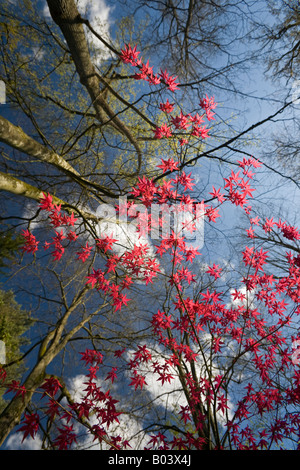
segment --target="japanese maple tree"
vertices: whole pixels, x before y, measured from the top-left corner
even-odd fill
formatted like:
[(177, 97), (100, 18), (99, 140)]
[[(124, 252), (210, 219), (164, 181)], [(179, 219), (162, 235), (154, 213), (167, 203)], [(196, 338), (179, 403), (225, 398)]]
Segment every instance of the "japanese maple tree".
[[(114, 349), (115, 365), (106, 364), (105, 351), (89, 348), (79, 352), (85, 368), (85, 377), (80, 397), (70, 396), (62, 379), (49, 373), (37, 389), (32, 390), (24, 383), (16, 382), (6, 383), (5, 365), (1, 370), (2, 386), (23, 404), (22, 421), (18, 431), (25, 437), (34, 439), (43, 431), (45, 422), (55, 425), (55, 436), (47, 441), (46, 447), (53, 449), (70, 449), (80, 445), (83, 429), (94, 443), (105, 449), (132, 449), (135, 442), (129, 431), (121, 433), (122, 401), (114, 395), (114, 386), (126, 376), (125, 384), (131, 395), (149, 393), (154, 382), (169, 397), (175, 396), (172, 406), (172, 421), (166, 420), (139, 432), (143, 436), (141, 449), (190, 450), (247, 449), (260, 450), (289, 445), (298, 448), (300, 416), (299, 408), (300, 392), (299, 362), (295, 357), (295, 345), (300, 339), (297, 324), (300, 307), (300, 254), (294, 242), (300, 238), (299, 230), (285, 221), (270, 219), (262, 220), (252, 214), (251, 201), (253, 197), (255, 172), (262, 164), (253, 156), (237, 160), (234, 170), (229, 168), (221, 186), (209, 188), (203, 201), (191, 198), (196, 186), (192, 171), (187, 171), (179, 153), (174, 152), (174, 156), (161, 156), (156, 168), (158, 177), (152, 179), (142, 175), (131, 190), (125, 211), (128, 221), (135, 223), (136, 232), (140, 237), (136, 242), (120, 251), (116, 234), (108, 231), (86, 241), (76, 232), (76, 220), (81, 214), (66, 214), (49, 194), (44, 194), (38, 208), (47, 215), (54, 235), (43, 243), (28, 229), (23, 231), (25, 255), (34, 256), (41, 250), (60, 263), (73, 247), (78, 261), (85, 263), (102, 255), (106, 262), (100, 267), (94, 265), (85, 279), (85, 288), (95, 290), (112, 308), (114, 316), (121, 316), (134, 298), (134, 285), (141, 284), (148, 290), (157, 278), (164, 286), (165, 294), (160, 306), (152, 310), (148, 325), (151, 334), (132, 351), (122, 347)], [(193, 244), (188, 234), (196, 233), (203, 220), (213, 224), (222, 224), (220, 208), (229, 204), (237, 211), (242, 211), (250, 223), (245, 232), (249, 241), (240, 254), (244, 274), (226, 290), (222, 289), (223, 266), (213, 263), (205, 267), (206, 289), (195, 290), (198, 280), (192, 265), (202, 257), (201, 249)], [(203, 140), (209, 138), (209, 122), (215, 119), (214, 114), (217, 105), (213, 97), (204, 96), (199, 102), (198, 113), (187, 113), (182, 109), (177, 113), (173, 103), (166, 99), (158, 106), (165, 120), (153, 129), (153, 137), (158, 140), (170, 139), (179, 148), (187, 147), (194, 136)], [(177, 78), (162, 69), (155, 72), (148, 62), (142, 60), (136, 46), (126, 44), (120, 53), (120, 59), (134, 69), (134, 78), (174, 94), (180, 88)], [(286, 271), (276, 273), (269, 261), (269, 252), (260, 245), (258, 231), (267, 237), (275, 233), (289, 241), (290, 248), (286, 255)], [(175, 209), (179, 222), (165, 235), (164, 231), (169, 212)], [(163, 215), (158, 220), (151, 211), (153, 205), (163, 208)], [(154, 228), (163, 235), (152, 240), (150, 231)], [(114, 208), (119, 215), (121, 207), (116, 203)], [(35, 410), (34, 401), (37, 396), (39, 407)]]

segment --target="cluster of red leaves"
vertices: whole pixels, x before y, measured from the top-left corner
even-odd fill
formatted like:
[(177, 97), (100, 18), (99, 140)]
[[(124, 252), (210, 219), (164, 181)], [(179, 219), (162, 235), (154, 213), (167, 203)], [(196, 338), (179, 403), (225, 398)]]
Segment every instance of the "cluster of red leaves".
[[(300, 255), (287, 254), (288, 272), (278, 279), (267, 273), (268, 253), (254, 246), (246, 246), (241, 255), (249, 274), (242, 279), (241, 286), (232, 290), (230, 303), (227, 294), (210, 287), (195, 300), (185, 294), (184, 288), (195, 280), (188, 266), (199, 253), (196, 248), (190, 247), (182, 236), (173, 231), (157, 243), (156, 252), (158, 256), (169, 255), (174, 269), (169, 280), (170, 287), (175, 293), (168, 311), (159, 310), (152, 315), (151, 324), (155, 339), (166, 354), (158, 362), (146, 345), (139, 345), (128, 363), (133, 390), (143, 389), (147, 384), (144, 368), (156, 375), (162, 386), (179, 379), (188, 399), (186, 407), (181, 405), (178, 418), (184, 425), (193, 422), (180, 437), (176, 436), (171, 440), (161, 432), (151, 435), (147, 449), (202, 449), (207, 445), (206, 424), (208, 416), (211, 412), (225, 419), (225, 437), (233, 449), (263, 449), (275, 442), (280, 444), (287, 436), (299, 439), (300, 414), (297, 410), (300, 399), (300, 372), (292, 361), (290, 346), (282, 331), (300, 312)], [(67, 413), (61, 411), (54, 397), (60, 386), (54, 379), (43, 384), (44, 394), (49, 395), (48, 415), (66, 419), (68, 423), (60, 428), (56, 444), (60, 449), (69, 448), (76, 439), (70, 420), (90, 417), (91, 411), (100, 423), (88, 429), (97, 439), (110, 441), (112, 448), (124, 448), (129, 444), (120, 437), (108, 437), (105, 428), (118, 421), (119, 412), (115, 408), (116, 402), (108, 392), (104, 392), (97, 386), (96, 377), (103, 359), (101, 352), (88, 350), (81, 356), (89, 367), (84, 397), (81, 401), (72, 405)], [(107, 258), (106, 270), (95, 269), (87, 276), (87, 283), (111, 296), (114, 307), (118, 310), (130, 300), (121, 291), (130, 288), (134, 275), (149, 282), (159, 273), (159, 264), (148, 255), (148, 246), (138, 244), (118, 257), (113, 250), (115, 239), (108, 235), (95, 241), (96, 248), (102, 251)], [(212, 204), (202, 203), (205, 218), (210, 222), (215, 222), (219, 216), (218, 206), (228, 202), (243, 209), (249, 216), (251, 225), (247, 232), (250, 239), (255, 239), (255, 225), (267, 234), (277, 229), (290, 241), (299, 240), (300, 234), (296, 228), (284, 222), (251, 218), (251, 206), (247, 203), (253, 192), (250, 182), (261, 163), (252, 157), (238, 162), (239, 170), (231, 172), (220, 189), (211, 188)], [(158, 168), (176, 175), (159, 184), (145, 177), (139, 179), (132, 191), (133, 197), (147, 209), (154, 203), (162, 205), (169, 201), (177, 201), (179, 210), (189, 206), (193, 212), (196, 204), (186, 192), (193, 190), (192, 177), (180, 169), (179, 163), (170, 158), (162, 161)], [(120, 56), (123, 62), (139, 68), (134, 78), (146, 80), (151, 84), (165, 83), (173, 92), (176, 88), (175, 79), (165, 71), (155, 75), (148, 62), (143, 64), (136, 48), (126, 45)], [(195, 371), (198, 363), (207, 363), (201, 340), (201, 334), (210, 335), (210, 360), (227, 357), (230, 349), (236, 354), (228, 368), (213, 377), (208, 368), (200, 377)], [(236, 403), (231, 403), (230, 372), (236, 362), (245, 358), (256, 372), (255, 379), (246, 386), (235, 384), (235, 394), (240, 396)], [(54, 227), (73, 224), (74, 217), (65, 218), (48, 194), (41, 200), (41, 208), (47, 211)], [(169, 121), (177, 129), (186, 131), (191, 125), (196, 136), (195, 126), (202, 125), (203, 116), (180, 113)], [(37, 414), (26, 414), (22, 428), (25, 437), (35, 435), (38, 428)], [(63, 254), (62, 240), (67, 237), (70, 242), (77, 238), (71, 231), (67, 236), (57, 232), (53, 240), (55, 260)], [(128, 274), (117, 286), (106, 276), (119, 266), (125, 267)], [(214, 99), (206, 97), (199, 103), (209, 121), (213, 119)], [(37, 240), (26, 230), (24, 250), (30, 253), (37, 251)], [(271, 420), (266, 419), (264, 429), (251, 427), (251, 417), (268, 415), (275, 413)], [(206, 271), (215, 281), (223, 275), (220, 266), (214, 264)], [(170, 128), (165, 124), (155, 131), (157, 138), (172, 136)], [(89, 257), (93, 248), (87, 244), (77, 254), (84, 263)], [(112, 383), (118, 380), (118, 367), (113, 367), (106, 375), (106, 380)], [(289, 376), (290, 386), (278, 387), (278, 372)], [(168, 101), (160, 104), (160, 109), (168, 115), (172, 113), (174, 105)], [(26, 392), (19, 383), (10, 383), (9, 390), (21, 395)], [(143, 227), (148, 232), (154, 220), (143, 212)], [(250, 295), (263, 307), (261, 311), (249, 302)], [(215, 447), (221, 450), (223, 443), (216, 440)], [(114, 356), (121, 357), (124, 351), (117, 350)], [(133, 203), (127, 207), (129, 216)], [(288, 412), (293, 407), (293, 413)]]
[[(179, 130), (181, 134), (184, 131), (186, 135), (184, 139), (180, 139), (180, 145), (188, 144), (188, 135), (199, 137), (205, 139), (209, 136), (207, 127), (203, 125), (205, 115), (208, 120), (214, 120), (212, 110), (215, 103), (213, 103), (211, 108), (205, 110), (205, 112), (202, 116), (197, 113), (195, 115), (189, 114), (184, 114), (180, 110), (180, 114), (176, 116), (171, 118), (170, 122), (162, 124), (161, 126), (158, 126), (153, 130), (155, 139), (169, 138), (176, 134), (176, 130)], [(168, 103), (168, 102), (160, 104), (160, 109), (165, 111), (167, 114), (171, 112)], [(213, 98), (209, 99), (213, 102)]]
[(149, 60), (146, 64), (140, 59), (138, 57), (140, 53), (137, 49), (137, 47), (132, 48), (130, 44), (127, 44), (121, 52), (120, 57), (123, 62), (130, 64), (135, 67), (138, 67), (139, 71), (135, 73), (134, 78), (138, 80), (144, 80), (148, 82), (153, 85), (159, 85), (160, 83), (164, 83), (173, 92), (178, 89), (178, 83), (176, 83), (176, 78), (178, 77), (170, 76), (166, 69), (165, 71), (161, 70), (160, 73), (156, 74), (153, 73), (153, 67), (149, 67)]
[[(49, 219), (51, 224), (54, 228), (63, 227), (67, 228), (71, 226), (73, 227), (77, 219), (74, 216), (73, 211), (70, 216), (61, 212), (61, 205), (57, 205), (53, 203), (53, 197), (49, 194), (47, 195), (43, 194), (40, 203), (40, 208), (48, 213)], [(50, 245), (54, 247), (52, 254), (54, 260), (60, 260), (65, 250), (63, 244), (63, 240), (66, 239), (71, 242), (77, 240), (77, 235), (75, 231), (68, 229), (67, 235), (64, 235), (62, 228), (60, 232), (55, 230), (56, 235), (52, 238), (52, 242), (45, 242), (44, 247), (45, 250), (49, 249)], [(22, 250), (28, 253), (35, 253), (38, 249), (38, 245), (40, 242), (36, 240), (36, 237), (28, 230), (23, 230), (22, 234), (25, 240), (25, 243)]]
[[(204, 121), (204, 116), (210, 121), (214, 119), (214, 114), (212, 110), (216, 108), (216, 104), (213, 97), (206, 97), (201, 99), (199, 105), (204, 111), (204, 115), (200, 115), (197, 113), (193, 115), (189, 114), (185, 115), (181, 110), (179, 115), (172, 117), (169, 123), (165, 123), (157, 127), (153, 130), (155, 139), (169, 138), (174, 135), (174, 130), (187, 131), (190, 135), (200, 137), (205, 140), (208, 136), (208, 129), (202, 125)], [(127, 44), (121, 52), (120, 57), (123, 62), (132, 66), (137, 67), (139, 71), (134, 74), (133, 78), (146, 81), (152, 85), (158, 85), (162, 83), (172, 92), (178, 90), (179, 83), (175, 82), (177, 77), (172, 76), (166, 71), (161, 70), (160, 73), (154, 74), (153, 67), (149, 67), (149, 60), (146, 64), (138, 57), (140, 53), (135, 45), (132, 49), (131, 44)], [(168, 114), (172, 112), (174, 108), (174, 104), (170, 103), (168, 98), (165, 103), (160, 103), (160, 108), (164, 113)], [(188, 138), (180, 139), (180, 145), (188, 144)]]
[[(79, 401), (75, 401), (63, 406), (58, 399), (57, 396), (61, 390), (62, 386), (58, 379), (55, 377), (46, 378), (43, 384), (35, 393), (41, 393), (41, 400), (46, 397), (49, 401), (45, 404), (46, 412), (46, 418), (53, 422), (55, 418), (61, 423), (57, 425), (55, 439), (51, 444), (54, 449), (61, 450), (67, 450), (72, 448), (73, 444), (77, 444), (77, 435), (75, 425), (79, 423), (86, 427), (88, 433), (92, 435), (94, 441), (105, 442), (108, 449), (112, 450), (126, 448), (128, 445), (127, 441), (109, 435), (109, 428), (114, 423), (119, 423), (118, 418), (120, 414), (116, 408), (118, 401), (111, 396), (110, 391), (103, 391), (97, 382), (97, 374), (104, 358), (99, 351), (91, 350), (87, 350), (80, 355), (88, 368), (85, 385), (84, 394)], [(42, 425), (42, 415), (37, 412), (31, 412), (27, 411), (24, 415), (21, 426), (17, 431), (23, 434), (22, 443), (29, 435), (34, 439), (39, 430)], [(18, 382), (14, 381), (10, 384), (6, 384), (8, 387), (7, 392), (15, 392), (16, 396), (22, 396), (28, 391)], [(93, 415), (93, 425), (88, 424), (88, 418)], [(4, 382), (6, 374), (2, 373), (2, 381)], [(112, 374), (110, 372), (106, 378), (111, 378)]]
[(29, 253), (35, 253), (38, 249), (38, 247), (39, 241), (37, 241), (35, 236), (27, 229), (28, 230), (23, 230), (22, 235), (24, 238), (25, 239), (25, 243), (23, 247), (22, 248), (23, 251)]

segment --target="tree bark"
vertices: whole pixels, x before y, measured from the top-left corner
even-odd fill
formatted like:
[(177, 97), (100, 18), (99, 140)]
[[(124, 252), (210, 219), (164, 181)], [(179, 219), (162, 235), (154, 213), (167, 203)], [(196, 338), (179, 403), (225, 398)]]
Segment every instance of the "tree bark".
[[(14, 194), (19, 195), (38, 201), (40, 201), (43, 196), (44, 192), (41, 190), (19, 179), (7, 174), (0, 172), (0, 191), (7, 191)], [(88, 220), (98, 223), (100, 219), (93, 213), (83, 209), (79, 209), (73, 206), (67, 202), (51, 194), (53, 199), (53, 203), (57, 205), (61, 205), (66, 211), (70, 213), (75, 212), (81, 217)]]
[[(43, 191), (19, 179), (7, 174), (0, 172), (0, 191), (7, 191), (14, 194), (23, 196), (38, 201), (43, 197)], [(64, 202), (54, 196), (52, 196), (55, 204), (60, 204)]]
[[(0, 116), (0, 141), (11, 147), (35, 158), (40, 161), (47, 163), (53, 166), (58, 170), (61, 171), (74, 180), (80, 185), (88, 189), (94, 189), (109, 197), (116, 198), (118, 196), (99, 184), (88, 181), (87, 179), (83, 177), (63, 158), (55, 152), (45, 146), (29, 136), (24, 132), (22, 128), (11, 123), (11, 122)], [(2, 189), (10, 191), (16, 194), (23, 194), (34, 199), (40, 199), (43, 193), (39, 190), (33, 190), (33, 187), (12, 177), (7, 176), (3, 179), (3, 173), (1, 173), (0, 180)], [(34, 197), (36, 193), (38, 197)]]
[(51, 150), (26, 134), (20, 127), (16, 126), (0, 115), (0, 141), (18, 150), (50, 164), (55, 166), (55, 167), (68, 172), (77, 176), (81, 176), (79, 174), (68, 162)]

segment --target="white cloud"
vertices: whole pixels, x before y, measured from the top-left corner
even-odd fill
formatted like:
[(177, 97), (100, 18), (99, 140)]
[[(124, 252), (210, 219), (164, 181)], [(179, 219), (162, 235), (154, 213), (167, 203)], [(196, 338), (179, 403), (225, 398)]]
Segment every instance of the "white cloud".
[(78, 8), (81, 13), (87, 13), (88, 17), (91, 24), (96, 25), (99, 20), (103, 23), (109, 23), (110, 13), (112, 8), (106, 5), (104, 0), (99, 0), (95, 1), (89, 0), (78, 0)]
[(42, 49), (42, 47), (33, 47), (32, 50), (32, 55), (34, 58), (35, 59), (39, 61), (45, 56), (45, 50)]
[(7, 441), (6, 446), (8, 450), (41, 450), (42, 441), (41, 440), (37, 434), (33, 440), (31, 437), (27, 437), (22, 444), (23, 434), (21, 431), (20, 433), (14, 434), (9, 437)]
[[(85, 17), (87, 17), (90, 23), (97, 33), (104, 39), (109, 42), (110, 40), (110, 21), (112, 8), (106, 5), (105, 0), (90, 1), (92, 0), (78, 0), (78, 8), (81, 14)], [(93, 59), (94, 63), (98, 66), (101, 62), (101, 60), (109, 58), (112, 54), (95, 35), (86, 27), (86, 33), (88, 42), (95, 50), (95, 55)]]
[[(77, 3), (78, 10), (83, 17), (88, 19), (95, 31), (107, 41), (110, 42), (110, 33), (111, 15), (113, 8), (107, 5), (104, 0), (78, 0)], [(91, 47), (95, 50), (94, 63), (98, 66), (104, 58), (105, 59), (111, 56), (111, 53), (96, 36), (92, 34), (88, 28), (84, 26), (86, 32), (87, 40)], [(43, 14), (46, 19), (50, 19), (51, 17), (47, 2), (44, 3)]]
[(113, 247), (115, 252), (120, 256), (125, 253), (125, 252), (134, 248), (134, 245), (138, 245), (138, 246), (147, 244), (149, 248), (148, 253), (148, 257), (155, 257), (153, 247), (149, 239), (146, 234), (145, 236), (138, 232), (137, 227), (138, 222), (133, 221), (127, 222), (129, 223), (116, 220), (109, 220), (109, 218), (104, 218), (106, 219), (101, 220), (98, 227), (99, 232), (99, 236), (111, 236), (118, 241), (114, 243)]
[(37, 215), (37, 210), (38, 212), (39, 207), (35, 201), (27, 200), (29, 201), (25, 201), (22, 214), (22, 218), (27, 219), (32, 219), (30, 222), (30, 231), (32, 231), (36, 230), (42, 226), (45, 222), (46, 215), (41, 212)]

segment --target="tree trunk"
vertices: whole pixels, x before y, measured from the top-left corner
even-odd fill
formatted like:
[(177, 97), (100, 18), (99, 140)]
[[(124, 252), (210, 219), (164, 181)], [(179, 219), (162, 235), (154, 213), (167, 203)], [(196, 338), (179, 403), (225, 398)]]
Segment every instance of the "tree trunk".
[(46, 162), (60, 169), (68, 172), (77, 176), (80, 176), (78, 172), (65, 160), (60, 156), (26, 134), (20, 127), (16, 126), (1, 116), (0, 117), (0, 141), (20, 151), (32, 156), (41, 161)]

